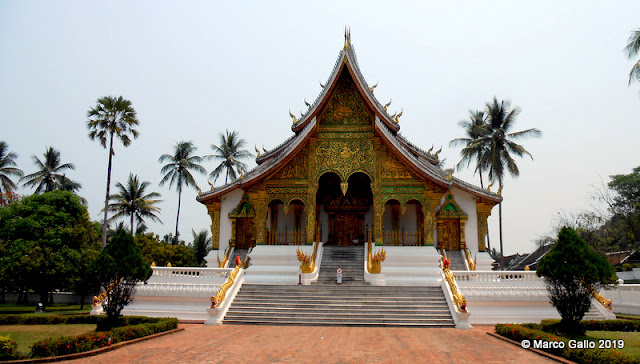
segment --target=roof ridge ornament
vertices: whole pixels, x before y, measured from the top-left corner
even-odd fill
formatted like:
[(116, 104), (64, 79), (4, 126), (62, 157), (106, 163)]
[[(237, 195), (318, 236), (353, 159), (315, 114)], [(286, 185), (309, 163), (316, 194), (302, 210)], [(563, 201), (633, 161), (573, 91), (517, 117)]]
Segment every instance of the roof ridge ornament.
[(376, 84), (369, 88), (370, 92), (371, 92), (373, 93), (375, 88), (378, 86), (378, 82), (376, 82)]
[(347, 50), (351, 48), (351, 42), (350, 31), (350, 27), (345, 26), (345, 33), (344, 38), (345, 36), (344, 50)]
[(392, 99), (390, 99), (390, 101), (386, 104), (383, 106), (384, 111), (387, 112), (387, 108), (391, 105), (392, 101)]
[(403, 109), (401, 109), (400, 113), (397, 114), (393, 119), (393, 121), (397, 124), (399, 123), (399, 119), (402, 115), (403, 113)]
[(289, 109), (289, 114), (290, 116), (293, 120), (293, 125), (296, 125), (298, 120), (294, 114), (293, 115)]
[(436, 152), (434, 157), (437, 159), (439, 159), (439, 157), (438, 157), (440, 152), (442, 151), (442, 145), (439, 150)]

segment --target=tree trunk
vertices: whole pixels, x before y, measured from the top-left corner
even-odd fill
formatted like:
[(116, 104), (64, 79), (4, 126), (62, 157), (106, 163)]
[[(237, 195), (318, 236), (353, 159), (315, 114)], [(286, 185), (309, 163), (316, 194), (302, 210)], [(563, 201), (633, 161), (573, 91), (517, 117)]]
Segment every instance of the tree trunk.
[(109, 153), (108, 164), (107, 181), (105, 203), (104, 212), (104, 216), (102, 230), (102, 242), (101, 247), (103, 250), (106, 245), (107, 239), (107, 229), (108, 225), (107, 220), (108, 215), (107, 214), (110, 190), (110, 184), (112, 163), (113, 147), (113, 133), (110, 133), (110, 138)]
[(133, 212), (131, 215), (131, 235), (134, 236), (134, 216), (135, 216)]
[(86, 296), (87, 295), (80, 295), (80, 310), (83, 310), (84, 308), (84, 303)]
[(500, 250), (501, 255), (500, 260), (500, 262), (501, 270), (505, 270), (505, 265), (504, 256), (503, 245), (502, 224), (502, 202), (500, 202), (499, 207), (499, 230)]
[(179, 240), (178, 239), (178, 229), (179, 217), (181, 202), (181, 195), (182, 185), (181, 180), (178, 185), (178, 190), (179, 194), (178, 205), (177, 215), (176, 222), (176, 230), (174, 240), (174, 245), (177, 245)]

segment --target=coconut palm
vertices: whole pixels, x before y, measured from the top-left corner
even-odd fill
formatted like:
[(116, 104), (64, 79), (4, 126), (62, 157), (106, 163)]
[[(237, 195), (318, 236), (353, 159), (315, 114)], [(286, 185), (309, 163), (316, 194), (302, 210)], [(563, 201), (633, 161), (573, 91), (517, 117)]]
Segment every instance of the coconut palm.
[(146, 193), (146, 189), (151, 183), (146, 181), (141, 183), (136, 175), (130, 174), (127, 181), (126, 186), (118, 182), (116, 186), (118, 190), (117, 194), (110, 195), (111, 202), (108, 206), (109, 211), (116, 213), (109, 219), (114, 220), (122, 217), (126, 217), (130, 219), (130, 229), (131, 235), (134, 235), (134, 228), (136, 220), (138, 224), (148, 218), (158, 222), (162, 222), (156, 214), (162, 210), (156, 204), (162, 201), (157, 199), (161, 195), (156, 192)]
[(205, 257), (211, 249), (212, 238), (209, 237), (209, 233), (207, 229), (203, 229), (197, 233), (192, 229), (193, 241), (193, 245), (194, 253), (196, 260), (201, 267)]
[[(640, 50), (640, 29), (631, 32), (631, 36), (629, 37), (627, 46), (625, 47), (625, 51), (629, 59), (630, 59), (636, 56)], [(640, 58), (634, 65), (631, 70), (629, 74), (629, 84), (635, 80), (640, 82)]]
[(51, 147), (47, 147), (41, 161), (36, 155), (32, 156), (32, 160), (39, 170), (21, 178), (20, 181), (24, 186), (35, 187), (35, 193), (46, 192), (50, 192), (61, 189), (64, 186), (79, 184), (68, 179), (62, 172), (66, 170), (75, 170), (74, 164), (68, 163), (61, 164), (60, 152)]
[[(516, 132), (510, 132), (515, 124), (517, 115), (521, 112), (518, 107), (511, 109), (509, 101), (499, 101), (494, 97), (493, 101), (486, 104), (486, 112), (488, 131), (487, 135), (478, 138), (464, 149), (483, 149), (482, 155), (478, 163), (479, 169), (488, 171), (488, 180), (497, 181), (499, 185), (498, 194), (502, 191), (506, 172), (515, 177), (519, 176), (519, 169), (512, 155), (520, 157), (527, 155), (533, 159), (532, 155), (522, 146), (513, 141), (525, 137), (540, 137), (542, 134), (540, 130), (533, 128)], [(501, 265), (504, 270), (504, 260), (502, 226), (502, 203), (499, 207), (499, 225)]]
[(194, 171), (202, 174), (206, 174), (206, 170), (200, 165), (202, 158), (193, 154), (197, 149), (192, 142), (181, 141), (176, 144), (173, 155), (167, 154), (162, 155), (158, 160), (160, 164), (168, 160), (169, 163), (163, 166), (161, 170), (164, 176), (160, 182), (161, 186), (168, 182), (171, 188), (175, 183), (179, 194), (177, 215), (176, 222), (176, 231), (173, 244), (177, 244), (179, 232), (178, 231), (179, 217), (181, 202), (181, 195), (183, 188), (192, 186), (198, 189), (197, 185), (191, 171)]
[(16, 184), (12, 181), (11, 176), (18, 177), (23, 177), (23, 172), (19, 169), (15, 167), (17, 165), (15, 161), (18, 157), (16, 153), (10, 152), (8, 146), (4, 141), (0, 141), (0, 194), (13, 192), (17, 188)]
[(136, 113), (132, 105), (131, 101), (125, 99), (121, 96), (117, 97), (106, 96), (97, 100), (97, 105), (89, 110), (87, 114), (89, 119), (87, 125), (89, 132), (89, 136), (91, 140), (99, 140), (103, 148), (107, 148), (107, 142), (109, 147), (108, 156), (107, 181), (103, 224), (102, 229), (102, 248), (106, 247), (107, 231), (108, 223), (107, 215), (110, 190), (110, 184), (112, 164), (112, 158), (115, 153), (113, 148), (114, 138), (119, 139), (126, 148), (131, 142), (130, 136), (137, 139), (138, 131), (133, 128), (139, 124)]
[(461, 152), (462, 157), (456, 166), (459, 171), (465, 163), (468, 168), (472, 161), (476, 161), (476, 167), (475, 171), (479, 173), (480, 181), (480, 186), (484, 188), (483, 184), (482, 167), (478, 162), (483, 154), (483, 145), (478, 144), (471, 148), (465, 148), (467, 147), (480, 137), (487, 135), (489, 129), (485, 120), (485, 116), (484, 112), (478, 110), (474, 111), (470, 110), (469, 120), (464, 120), (459, 122), (458, 125), (464, 129), (466, 137), (453, 139), (449, 143), (450, 147), (454, 147), (464, 145), (465, 147)]
[(206, 157), (208, 160), (212, 159), (216, 161), (220, 161), (220, 163), (209, 175), (215, 182), (224, 171), (225, 177), (225, 184), (227, 184), (230, 177), (232, 182), (241, 174), (247, 172), (247, 165), (240, 160), (253, 157), (249, 151), (242, 149), (245, 145), (246, 141), (240, 138), (237, 130), (230, 133), (227, 129), (225, 134), (219, 134), (220, 140), (220, 145), (210, 145), (215, 153)]

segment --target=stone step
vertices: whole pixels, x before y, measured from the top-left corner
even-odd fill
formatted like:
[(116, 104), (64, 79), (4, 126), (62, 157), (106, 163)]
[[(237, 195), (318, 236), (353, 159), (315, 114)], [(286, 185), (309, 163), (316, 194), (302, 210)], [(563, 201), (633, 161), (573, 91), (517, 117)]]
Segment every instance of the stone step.
[(233, 313), (228, 313), (226, 319), (232, 320), (245, 319), (257, 319), (261, 320), (265, 319), (276, 320), (308, 320), (331, 321), (338, 322), (346, 320), (354, 322), (388, 321), (386, 322), (395, 321), (431, 322), (448, 322), (453, 320), (449, 317), (451, 316), (441, 315), (438, 317), (417, 317), (413, 315), (386, 315), (382, 314), (378, 315), (353, 315), (349, 314), (341, 315), (316, 315), (318, 316), (308, 315), (304, 316), (300, 315), (295, 316), (289, 315), (275, 315), (271, 314), (267, 317), (264, 315), (253, 315)]
[[(324, 307), (315, 309), (312, 311), (314, 315), (342, 313), (347, 313), (359, 315), (376, 314), (383, 312), (390, 314), (412, 315), (416, 316), (428, 314), (433, 314), (438, 315), (443, 314), (449, 316), (449, 312), (448, 307), (436, 308), (438, 307), (420, 308), (406, 309), (395, 311), (383, 311), (379, 308), (360, 308), (356, 310), (347, 310), (341, 307)], [(302, 311), (295, 307), (269, 306), (247, 306), (243, 305), (240, 307), (234, 307), (233, 309), (229, 309), (228, 313), (248, 313), (246, 312), (267, 314), (272, 312), (279, 313), (285, 313), (294, 315), (299, 314), (310, 314), (309, 311)]]
[(455, 327), (453, 320), (434, 320), (410, 320), (386, 320), (364, 321), (342, 320), (344, 321), (314, 320), (283, 320), (264, 318), (257, 320), (250, 319), (246, 320), (242, 319), (228, 320), (225, 319), (224, 324), (251, 324), (284, 325), (324, 326), (414, 326), (418, 327), (451, 328)]

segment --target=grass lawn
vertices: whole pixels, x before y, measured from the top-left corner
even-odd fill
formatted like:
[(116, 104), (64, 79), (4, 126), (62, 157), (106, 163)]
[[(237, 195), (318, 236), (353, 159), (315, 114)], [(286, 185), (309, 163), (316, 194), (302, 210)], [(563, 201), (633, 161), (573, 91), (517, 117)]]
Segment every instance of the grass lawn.
[(616, 317), (620, 319), (631, 319), (640, 320), (640, 316), (636, 315), (626, 314), (616, 314)]
[[(54, 304), (46, 307), (46, 312), (41, 314), (77, 314), (86, 312), (90, 312), (91, 308), (91, 304), (85, 304), (83, 309), (80, 311), (80, 305), (76, 304), (75, 305), (69, 304)], [(27, 304), (29, 305), (10, 303), (0, 304), (0, 314), (34, 314), (36, 305), (34, 304)]]
[(71, 325), (0, 325), (0, 336), (10, 335), (12, 339), (18, 344), (18, 350), (24, 353), (29, 353), (31, 345), (36, 342), (51, 337), (71, 336), (83, 334), (95, 331), (97, 325), (93, 324), (75, 324)]
[(640, 332), (624, 332), (602, 331), (587, 331), (586, 335), (588, 339), (596, 343), (596, 350), (603, 350), (598, 348), (598, 339), (619, 340), (624, 340), (624, 348), (615, 350), (619, 351), (625, 354), (629, 354), (637, 358), (640, 358)]

